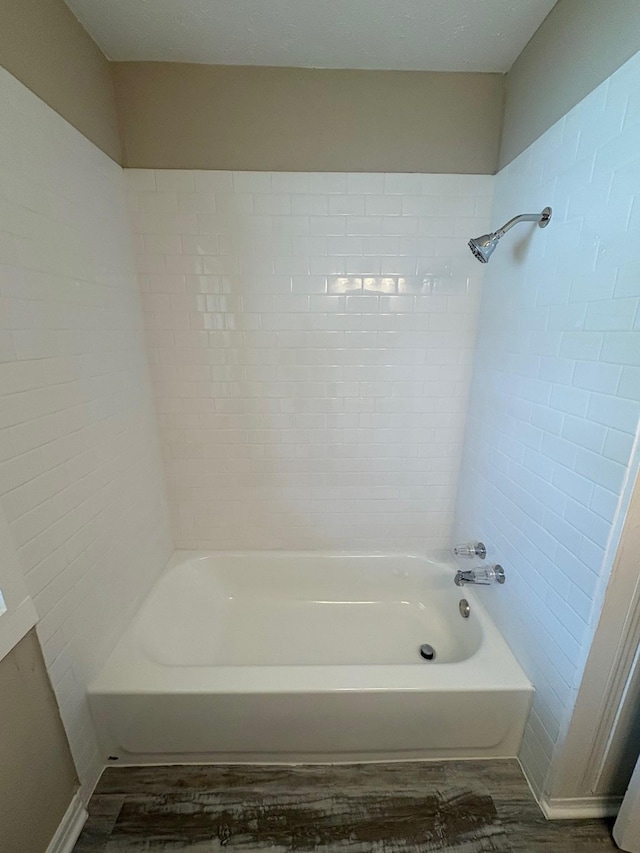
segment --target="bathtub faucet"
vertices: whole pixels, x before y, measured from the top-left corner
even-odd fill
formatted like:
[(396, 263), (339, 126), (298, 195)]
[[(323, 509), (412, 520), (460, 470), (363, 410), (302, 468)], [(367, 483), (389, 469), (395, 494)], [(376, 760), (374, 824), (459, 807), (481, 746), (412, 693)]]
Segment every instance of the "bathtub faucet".
[(463, 586), (467, 584), (486, 585), (493, 583), (505, 584), (505, 573), (503, 568), (498, 564), (491, 566), (483, 567), (473, 570), (457, 570), (454, 581), (457, 586)]

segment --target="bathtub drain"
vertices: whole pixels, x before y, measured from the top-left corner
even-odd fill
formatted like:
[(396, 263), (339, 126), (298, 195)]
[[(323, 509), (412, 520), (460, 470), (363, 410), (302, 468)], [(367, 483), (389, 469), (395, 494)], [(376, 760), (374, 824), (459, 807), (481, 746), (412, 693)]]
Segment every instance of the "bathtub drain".
[(419, 652), (422, 658), (426, 660), (434, 660), (436, 655), (435, 650), (430, 644), (422, 644), (419, 649)]

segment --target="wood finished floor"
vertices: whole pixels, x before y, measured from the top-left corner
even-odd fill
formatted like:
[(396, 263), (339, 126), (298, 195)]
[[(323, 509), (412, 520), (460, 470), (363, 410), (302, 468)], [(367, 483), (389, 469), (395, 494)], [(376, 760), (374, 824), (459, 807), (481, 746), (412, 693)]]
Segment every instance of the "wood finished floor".
[(89, 817), (73, 853), (213, 853), (217, 851), (280, 853), (287, 851), (342, 851), (346, 853), (423, 853), (475, 853), (512, 851), (532, 853), (604, 853), (619, 850), (611, 840), (609, 820), (547, 822), (533, 799), (516, 760), (450, 762), (283, 766), (218, 766), (108, 767), (89, 804)]

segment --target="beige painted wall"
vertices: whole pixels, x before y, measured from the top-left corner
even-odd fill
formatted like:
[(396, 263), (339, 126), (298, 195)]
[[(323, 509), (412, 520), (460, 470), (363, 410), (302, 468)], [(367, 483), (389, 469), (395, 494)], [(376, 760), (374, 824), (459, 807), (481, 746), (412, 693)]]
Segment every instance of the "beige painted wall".
[(75, 770), (53, 692), (49, 682), (36, 633), (32, 630), (0, 663), (0, 850), (4, 853), (39, 853), (46, 850), (78, 786)]
[(503, 75), (495, 74), (368, 71), (146, 63), (113, 63), (125, 166), (143, 168), (323, 171), (357, 171), (493, 173), (496, 166), (501, 124)]
[(0, 0), (0, 64), (118, 163), (120, 159), (120, 144), (111, 72), (108, 61), (62, 0)]
[[(501, 143), (503, 76), (491, 74), (445, 74), (430, 72), (354, 71), (190, 65), (175, 63), (110, 63), (62, 0), (0, 0), (0, 63), (117, 162), (122, 160), (116, 112), (120, 114), (126, 165), (139, 167), (292, 170), (347, 170), (491, 173), (509, 162), (640, 48), (640, 3), (636, 0), (559, 0), (506, 77), (506, 102)], [(117, 109), (112, 77), (117, 83)]]
[(559, 0), (527, 45), (506, 77), (506, 97), (503, 132), (499, 162), (500, 169), (506, 165), (640, 49), (640, 2), (636, 0)]

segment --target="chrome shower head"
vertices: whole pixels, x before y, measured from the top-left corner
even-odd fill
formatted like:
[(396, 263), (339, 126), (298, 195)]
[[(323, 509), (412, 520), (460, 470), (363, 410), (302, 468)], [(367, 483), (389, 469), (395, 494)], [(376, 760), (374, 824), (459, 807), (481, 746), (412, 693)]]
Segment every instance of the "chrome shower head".
[(477, 260), (483, 263), (487, 263), (502, 236), (511, 228), (516, 224), (523, 221), (530, 221), (537, 222), (541, 229), (547, 226), (551, 218), (553, 210), (549, 207), (545, 207), (541, 214), (523, 214), (515, 217), (495, 232), (485, 234), (477, 238), (473, 238), (469, 241), (468, 245)]
[(470, 239), (468, 245), (477, 260), (483, 263), (487, 263), (491, 255), (495, 249), (501, 236), (496, 233), (489, 233), (476, 238)]

